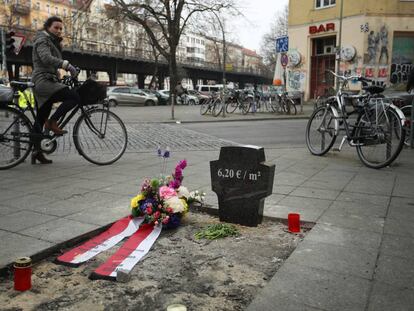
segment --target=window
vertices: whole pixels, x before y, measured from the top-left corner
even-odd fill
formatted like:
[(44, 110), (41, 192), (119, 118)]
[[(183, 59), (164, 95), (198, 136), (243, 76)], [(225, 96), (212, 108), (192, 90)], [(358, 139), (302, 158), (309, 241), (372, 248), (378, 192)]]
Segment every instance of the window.
[(336, 4), (336, 0), (316, 0), (315, 7), (318, 8), (322, 8), (334, 6)]
[(37, 29), (38, 25), (37, 19), (33, 19), (32, 23), (32, 27), (33, 29)]
[(55, 14), (58, 15), (59, 15), (58, 7), (55, 7)]
[(130, 93), (130, 90), (127, 88), (116, 88), (118, 89), (114, 89), (113, 92), (114, 93)]
[(66, 17), (67, 13), (66, 9), (64, 7), (63, 12), (63, 16)]
[(46, 7), (48, 15), (50, 15), (50, 5), (48, 4), (47, 3)]

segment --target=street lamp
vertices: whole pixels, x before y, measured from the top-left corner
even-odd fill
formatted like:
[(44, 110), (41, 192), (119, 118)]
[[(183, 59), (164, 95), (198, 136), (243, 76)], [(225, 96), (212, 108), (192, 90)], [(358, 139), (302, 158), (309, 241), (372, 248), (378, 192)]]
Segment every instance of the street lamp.
[(226, 73), (225, 75), (226, 67), (226, 48), (225, 33), (223, 24), (221, 20), (215, 11), (211, 10), (211, 11), (217, 19), (219, 23), (222, 32), (223, 42), (223, 48), (222, 55), (223, 53), (222, 73), (223, 93), (222, 97), (223, 113), (223, 117), (225, 117), (225, 104), (226, 84)]

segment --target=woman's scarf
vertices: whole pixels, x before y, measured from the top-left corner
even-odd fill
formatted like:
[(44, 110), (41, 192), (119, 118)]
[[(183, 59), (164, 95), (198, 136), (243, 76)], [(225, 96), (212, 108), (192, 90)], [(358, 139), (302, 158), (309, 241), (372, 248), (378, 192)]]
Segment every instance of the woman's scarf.
[(61, 43), (63, 39), (62, 37), (57, 36), (54, 34), (46, 30), (47, 33), (50, 37), (53, 43), (60, 52), (62, 52), (62, 45)]

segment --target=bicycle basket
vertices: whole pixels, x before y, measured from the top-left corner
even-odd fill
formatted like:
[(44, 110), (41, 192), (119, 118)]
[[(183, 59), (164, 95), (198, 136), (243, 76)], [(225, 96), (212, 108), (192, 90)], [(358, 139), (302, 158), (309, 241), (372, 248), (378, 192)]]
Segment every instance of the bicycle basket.
[(101, 101), (107, 97), (106, 88), (106, 86), (102, 85), (95, 81), (94, 80), (88, 79), (77, 89), (77, 91), (82, 101), (82, 105), (92, 105), (96, 104), (100, 101)]
[(11, 88), (7, 87), (0, 87), (0, 106), (7, 106), (13, 103), (13, 91)]

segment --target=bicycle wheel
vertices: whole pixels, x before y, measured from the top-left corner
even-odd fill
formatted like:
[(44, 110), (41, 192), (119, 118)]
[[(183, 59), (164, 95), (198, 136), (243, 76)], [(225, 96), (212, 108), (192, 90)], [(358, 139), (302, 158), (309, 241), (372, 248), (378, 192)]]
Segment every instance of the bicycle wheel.
[(406, 119), (406, 124), (405, 129), (406, 133), (405, 142), (404, 140), (405, 145), (409, 146), (410, 145), (411, 125), (412, 127), (411, 118), (411, 112), (412, 106), (410, 105), (406, 105), (408, 106), (402, 106), (404, 107), (400, 108), (404, 115)]
[(16, 109), (9, 107), (0, 107), (0, 170), (7, 169), (15, 166), (24, 161), (31, 151), (33, 145), (30, 139), (30, 135), (32, 131), (32, 123), (23, 113)]
[(218, 98), (214, 101), (213, 106), (212, 113), (216, 118), (225, 108), (223, 104), (223, 103), (220, 98)]
[(284, 108), (285, 106), (285, 111), (287, 114), (291, 114), (295, 115), (297, 114), (297, 110), (296, 106), (294, 102), (291, 98), (286, 98), (285, 101)]
[(397, 157), (401, 151), (405, 140), (405, 131), (398, 113), (392, 107), (387, 107), (385, 111), (381, 112), (377, 118), (378, 122), (376, 123), (375, 110), (370, 118), (365, 113), (361, 118), (359, 122), (355, 133), (358, 138), (356, 148), (358, 156), (365, 166), (372, 168), (382, 168), (392, 163)]
[(119, 159), (122, 156), (126, 149), (128, 140), (125, 126), (120, 118), (112, 112), (105, 109), (97, 108), (86, 111), (86, 115), (82, 114), (76, 122), (73, 131), (73, 138), (75, 146), (79, 153), (87, 160), (92, 163), (99, 165), (108, 165), (113, 163)]
[(241, 108), (242, 114), (247, 114), (250, 110), (251, 106), (253, 103), (253, 102), (252, 98), (248, 97), (250, 98), (247, 98), (241, 102)]
[(211, 99), (206, 100), (202, 105), (201, 103), (200, 109), (200, 113), (201, 115), (205, 115), (208, 111), (210, 109)]
[(226, 112), (228, 113), (232, 113), (237, 109), (238, 105), (238, 104), (237, 100), (231, 100), (226, 103)]
[(306, 143), (309, 150), (313, 155), (321, 156), (328, 152), (335, 142), (337, 135), (338, 125), (338, 121), (335, 117), (333, 110), (334, 108), (327, 106), (322, 106), (315, 110), (311, 116), (308, 122), (306, 129)]

